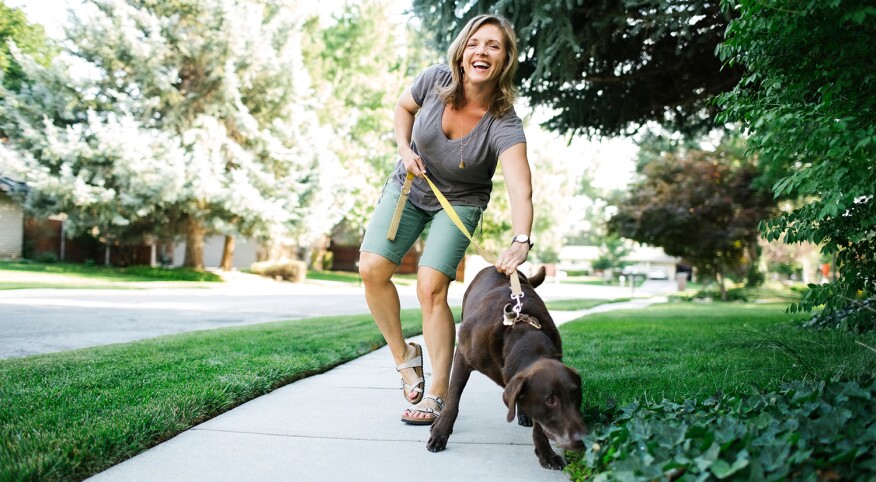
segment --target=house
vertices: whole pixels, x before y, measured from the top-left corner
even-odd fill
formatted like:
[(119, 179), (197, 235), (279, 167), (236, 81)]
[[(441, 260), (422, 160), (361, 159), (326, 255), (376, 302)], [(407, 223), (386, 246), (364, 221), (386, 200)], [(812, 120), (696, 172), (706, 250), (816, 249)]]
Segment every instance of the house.
[(592, 273), (593, 269), (592, 264), (600, 255), (601, 251), (599, 246), (568, 245), (562, 247), (558, 255), (558, 269), (568, 272), (583, 272)]
[[(264, 248), (258, 239), (236, 236), (232, 264), (232, 268), (244, 269), (248, 268), (254, 263), (264, 257), (259, 255)], [(209, 235), (204, 238), (203, 255), (203, 262), (205, 267), (220, 267), (224, 251), (225, 235)], [(171, 266), (181, 267), (185, 260), (186, 243), (184, 239), (180, 239), (173, 245)], [(163, 260), (159, 259), (153, 254), (151, 265), (164, 264)]]
[[(669, 279), (675, 279), (676, 267), (680, 262), (680, 258), (667, 255), (662, 248), (636, 244), (628, 255), (622, 259), (628, 264), (624, 271), (625, 275), (633, 273)], [(593, 272), (592, 264), (602, 253), (600, 246), (577, 246), (571, 245), (562, 247), (559, 253), (558, 269), (565, 271), (574, 271)]]
[(24, 226), (24, 210), (20, 203), (12, 197), (15, 193), (28, 191), (24, 184), (0, 175), (0, 259), (21, 259), (23, 252)]
[(662, 248), (643, 245), (636, 245), (631, 252), (624, 260), (629, 263), (624, 270), (625, 273), (645, 275), (650, 278), (671, 279), (675, 280), (677, 267), (681, 260), (680, 258), (667, 255)]

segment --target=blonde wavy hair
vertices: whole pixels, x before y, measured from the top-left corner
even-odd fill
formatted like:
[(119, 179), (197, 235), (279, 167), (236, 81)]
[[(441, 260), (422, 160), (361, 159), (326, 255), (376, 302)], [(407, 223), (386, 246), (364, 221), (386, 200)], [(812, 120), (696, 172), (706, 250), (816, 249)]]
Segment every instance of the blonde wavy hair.
[(503, 17), (495, 15), (484, 14), (472, 18), (463, 28), (448, 49), (447, 56), (452, 78), (451, 83), (444, 87), (439, 87), (438, 92), (439, 98), (446, 104), (450, 104), (456, 109), (461, 109), (466, 103), (463, 85), (462, 58), (468, 41), (481, 26), (488, 24), (496, 25), (503, 32), (506, 55), (505, 64), (498, 81), (498, 85), (489, 103), (489, 112), (499, 119), (512, 110), (517, 95), (517, 91), (513, 83), (518, 66), (518, 50), (517, 39), (512, 23)]

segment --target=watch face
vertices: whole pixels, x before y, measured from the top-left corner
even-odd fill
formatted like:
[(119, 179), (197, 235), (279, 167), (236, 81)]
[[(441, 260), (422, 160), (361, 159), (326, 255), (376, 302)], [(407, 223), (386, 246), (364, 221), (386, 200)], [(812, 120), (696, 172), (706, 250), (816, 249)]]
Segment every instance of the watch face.
[(529, 238), (527, 235), (521, 234), (516, 236), (515, 236), (514, 240), (517, 242), (528, 242)]

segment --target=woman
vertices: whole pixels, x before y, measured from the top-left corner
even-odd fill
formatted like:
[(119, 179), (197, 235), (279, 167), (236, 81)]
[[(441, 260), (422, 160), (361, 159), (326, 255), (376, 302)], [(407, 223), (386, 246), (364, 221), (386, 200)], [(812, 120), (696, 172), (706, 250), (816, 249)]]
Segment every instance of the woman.
[[(469, 242), (444, 212), (423, 176), (427, 174), (456, 210), (472, 234), (489, 200), (497, 161), (501, 162), (511, 204), (514, 238), (498, 257), (496, 268), (510, 276), (526, 259), (531, 245), (528, 237), (532, 226), (531, 179), (522, 124), (512, 107), (516, 92), (513, 85), (518, 53), (515, 32), (506, 18), (482, 14), (469, 21), (448, 49), (448, 65), (435, 65), (421, 73), (399, 98), (395, 112), (395, 133), (400, 159), (386, 186), (364, 236), (359, 264), (369, 308), (391, 351), (402, 380), (405, 399), (415, 404), (403, 413), (402, 422), (421, 425), (431, 424), (441, 412), (447, 391), (455, 341), (455, 324), (447, 301), (448, 289)], [(423, 332), (433, 371), (430, 389), (424, 393), (421, 347), (414, 343), (406, 344), (401, 329), (399, 296), (390, 278), (403, 257), (429, 223), (430, 229), (419, 264), (417, 279), (417, 295), (422, 308)], [(387, 231), (407, 172), (416, 176), (394, 241), (387, 241)]]

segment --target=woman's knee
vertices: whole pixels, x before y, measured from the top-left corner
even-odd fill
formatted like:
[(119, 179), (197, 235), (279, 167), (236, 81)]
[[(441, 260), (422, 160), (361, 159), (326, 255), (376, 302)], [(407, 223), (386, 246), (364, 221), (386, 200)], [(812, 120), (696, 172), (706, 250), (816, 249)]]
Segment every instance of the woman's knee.
[(395, 264), (383, 257), (372, 253), (362, 252), (358, 264), (359, 270), (359, 274), (362, 280), (366, 285), (372, 283), (384, 283), (390, 280), (395, 269)]
[(418, 274), (417, 287), (417, 293), (421, 306), (425, 308), (447, 304), (447, 299), (449, 284), (449, 279), (442, 273), (436, 271), (433, 273), (423, 274), (421, 267), (421, 273)]

